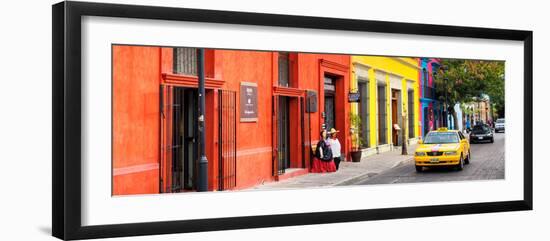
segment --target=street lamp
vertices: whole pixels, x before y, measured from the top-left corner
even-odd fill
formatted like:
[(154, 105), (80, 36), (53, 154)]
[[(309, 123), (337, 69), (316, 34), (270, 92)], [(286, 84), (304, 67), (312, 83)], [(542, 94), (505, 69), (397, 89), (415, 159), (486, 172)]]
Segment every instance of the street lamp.
[(199, 146), (199, 155), (200, 157), (198, 170), (199, 172), (199, 178), (197, 187), (197, 191), (201, 192), (208, 191), (208, 161), (205, 155), (205, 141), (206, 135), (204, 114), (205, 110), (205, 72), (204, 49), (200, 48), (197, 51), (198, 72), (198, 90), (199, 108), (198, 112), (199, 115), (198, 120), (200, 137)]

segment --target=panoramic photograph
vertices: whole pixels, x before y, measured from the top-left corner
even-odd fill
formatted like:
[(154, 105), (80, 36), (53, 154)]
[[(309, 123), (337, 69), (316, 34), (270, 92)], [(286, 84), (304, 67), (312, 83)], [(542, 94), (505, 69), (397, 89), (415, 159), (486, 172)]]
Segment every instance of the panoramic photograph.
[(114, 44), (112, 48), (112, 196), (124, 195), (218, 191), (270, 190), (316, 188), (361, 185), (492, 180), (505, 178), (505, 61), (424, 57), (384, 56), (251, 50), (209, 49), (188, 47), (140, 46)]

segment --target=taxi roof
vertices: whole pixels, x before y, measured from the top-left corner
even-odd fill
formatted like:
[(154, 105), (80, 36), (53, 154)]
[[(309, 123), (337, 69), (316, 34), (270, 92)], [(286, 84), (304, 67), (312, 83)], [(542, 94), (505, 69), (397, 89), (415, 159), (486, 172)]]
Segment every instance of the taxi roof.
[(449, 129), (445, 127), (441, 127), (435, 130), (429, 132), (458, 132), (458, 130), (449, 130)]

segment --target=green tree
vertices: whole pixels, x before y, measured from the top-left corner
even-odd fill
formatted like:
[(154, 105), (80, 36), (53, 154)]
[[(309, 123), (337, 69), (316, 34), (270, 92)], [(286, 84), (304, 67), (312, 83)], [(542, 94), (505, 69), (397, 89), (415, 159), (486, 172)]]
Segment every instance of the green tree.
[(458, 123), (456, 113), (453, 107), (458, 103), (465, 103), (473, 101), (476, 98), (481, 98), (484, 94), (489, 96), (491, 101), (494, 105), (499, 116), (504, 116), (504, 61), (498, 61), (472, 60), (448, 59), (442, 59), (440, 69), (434, 76), (436, 88), (440, 101), (446, 103), (447, 108), (447, 112), (453, 116), (454, 123)]

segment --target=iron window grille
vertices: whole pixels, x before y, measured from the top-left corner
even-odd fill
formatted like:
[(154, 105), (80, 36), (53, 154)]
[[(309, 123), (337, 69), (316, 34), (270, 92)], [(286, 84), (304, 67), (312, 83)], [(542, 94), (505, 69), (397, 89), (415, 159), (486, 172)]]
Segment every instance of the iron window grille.
[(409, 138), (413, 138), (415, 137), (414, 128), (414, 121), (415, 123), (414, 114), (414, 91), (409, 89), (408, 94), (408, 128)]
[(173, 51), (174, 60), (173, 61), (173, 70), (175, 74), (179, 74), (195, 76), (197, 75), (197, 48), (174, 48)]
[(378, 115), (379, 137), (379, 144), (387, 144), (387, 125), (386, 120), (387, 120), (386, 99), (386, 86), (384, 85), (378, 85)]
[(290, 74), (291, 69), (290, 64), (290, 54), (287, 52), (279, 52), (278, 55), (278, 82), (279, 86), (288, 87), (289, 87), (290, 83), (291, 73)]
[(237, 123), (236, 92), (228, 90), (219, 90), (218, 98), (219, 104), (218, 113), (219, 117), (218, 126), (219, 135), (218, 164), (218, 188), (220, 191), (233, 189), (237, 185), (237, 181), (236, 177), (237, 173), (237, 148), (236, 127)]
[(370, 110), (369, 105), (370, 107), (369, 82), (365, 81), (358, 80), (358, 87), (361, 99), (359, 103), (361, 122), (361, 129), (362, 147), (366, 148), (370, 146)]

